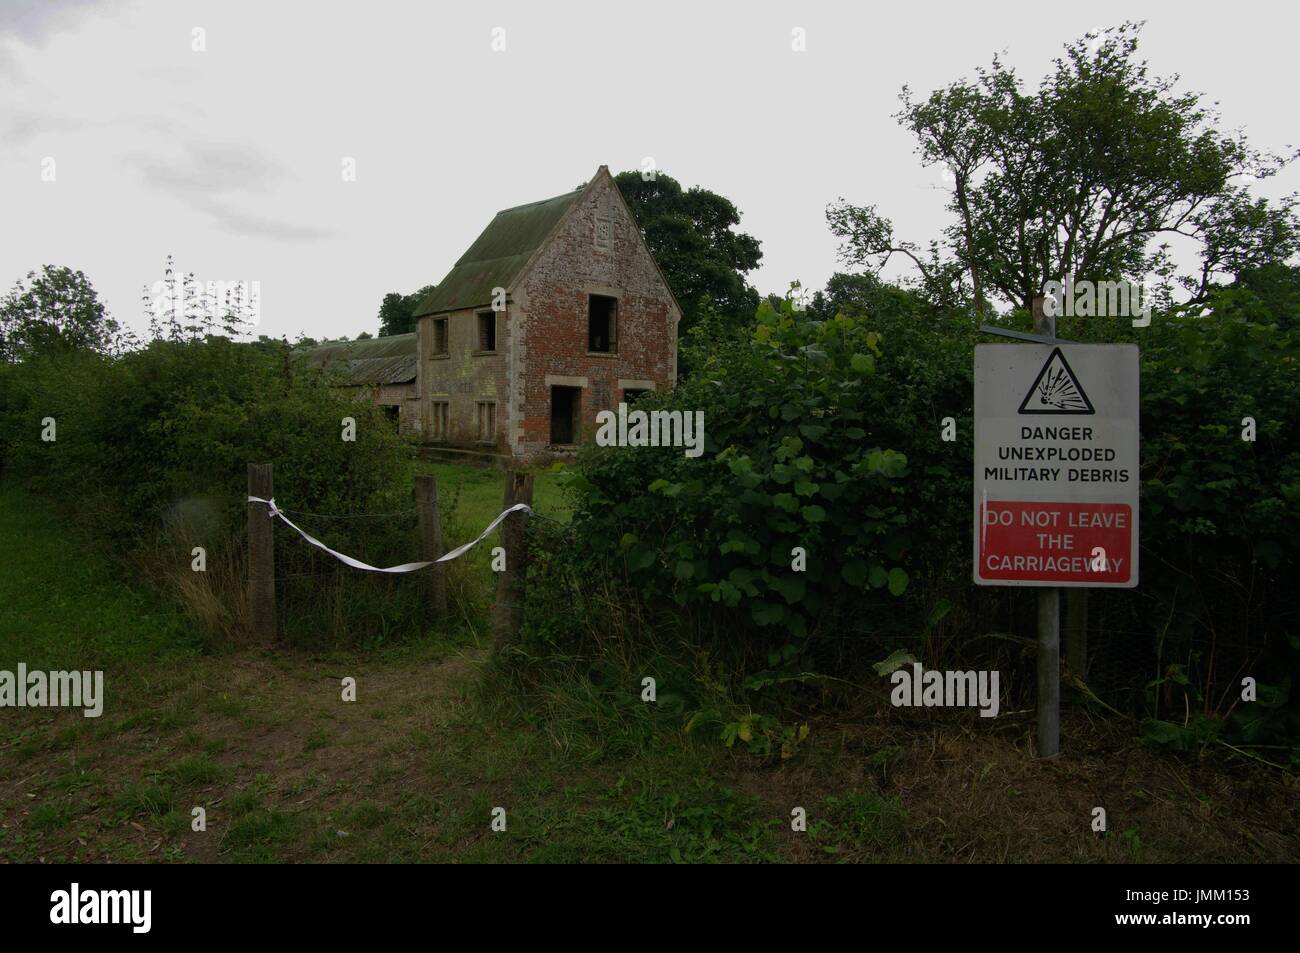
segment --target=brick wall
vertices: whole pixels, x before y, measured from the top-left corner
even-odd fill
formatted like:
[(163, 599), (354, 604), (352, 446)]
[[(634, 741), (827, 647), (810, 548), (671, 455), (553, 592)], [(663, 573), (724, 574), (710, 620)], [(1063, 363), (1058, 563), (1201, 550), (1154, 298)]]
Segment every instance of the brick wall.
[[(641, 388), (648, 381), (657, 389), (669, 388), (674, 382), (677, 310), (611, 178), (603, 172), (520, 281), (512, 298), (515, 309), (510, 367), (511, 438), (515, 454), (529, 456), (545, 452), (551, 441), (551, 384), (581, 385), (581, 417), (585, 439), (590, 439), (598, 411), (617, 407), (624, 388)], [(618, 299), (614, 353), (588, 353), (588, 294), (606, 295)], [(597, 221), (608, 223), (608, 238), (597, 244)]]

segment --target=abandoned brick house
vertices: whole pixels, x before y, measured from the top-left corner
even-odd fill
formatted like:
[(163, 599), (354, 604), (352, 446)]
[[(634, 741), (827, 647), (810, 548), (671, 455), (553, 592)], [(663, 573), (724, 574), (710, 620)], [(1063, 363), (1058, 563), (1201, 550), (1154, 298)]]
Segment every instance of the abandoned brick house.
[(526, 458), (576, 444), (595, 423), (596, 414), (639, 392), (669, 387), (676, 379), (676, 339), (680, 310), (606, 166), (601, 166), (586, 187), (557, 197), (500, 211), (416, 311), (419, 356), (417, 384), (423, 440)]
[(402, 431), (417, 433), (424, 444), (503, 457), (531, 458), (572, 448), (594, 430), (596, 414), (647, 391), (668, 388), (676, 380), (678, 305), (607, 168), (602, 165), (588, 184), (564, 195), (500, 211), (416, 310), (417, 333), (350, 343), (327, 358), (340, 369), (340, 384), (359, 388), (395, 411)]

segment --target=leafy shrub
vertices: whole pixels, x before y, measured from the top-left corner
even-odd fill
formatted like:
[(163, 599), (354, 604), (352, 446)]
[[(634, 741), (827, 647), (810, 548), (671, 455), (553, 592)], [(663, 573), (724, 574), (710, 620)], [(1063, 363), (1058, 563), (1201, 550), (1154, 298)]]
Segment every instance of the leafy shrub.
[[(731, 336), (705, 321), (689, 341), (695, 373), (673, 393), (646, 395), (637, 409), (705, 410), (706, 453), (692, 460), (676, 448), (591, 448), (568, 478), (576, 503), (570, 543), (552, 547), (537, 569), (571, 619), (535, 632), (541, 641), (568, 647), (582, 640), (587, 597), (599, 586), (621, 586), (624, 603), (672, 610), (665, 621), (695, 635), (722, 631), (772, 669), (803, 670), (802, 647), (835, 646), (818, 663), (860, 668), (902, 645), (934, 666), (937, 655), (969, 667), (979, 654), (1002, 650), (1007, 632), (1033, 635), (1033, 594), (970, 585), (973, 347), (983, 338), (966, 315), (936, 313), (905, 292), (871, 283), (870, 310), (849, 300), (819, 303), (809, 315), (765, 304), (749, 336)], [(1062, 319), (1058, 332), (1067, 341), (1138, 343), (1142, 362), (1142, 582), (1138, 591), (1093, 593), (1096, 659), (1133, 687), (1135, 703), (1150, 673), (1178, 663), (1204, 709), (1224, 708), (1238, 672), (1278, 685), (1296, 668), (1285, 642), (1300, 609), (1294, 578), (1300, 561), (1300, 345), (1292, 318), (1270, 312), (1260, 297), (1234, 287), (1220, 292), (1205, 316), (1157, 312), (1146, 329), (1107, 319)], [(808, 572), (791, 572), (791, 550), (800, 545), (808, 551)], [(1257, 440), (1246, 443), (1240, 433), (1246, 415), (1256, 420)], [(879, 636), (898, 645), (855, 647), (857, 636)], [(942, 418), (954, 417), (956, 441), (940, 440)], [(1032, 666), (1032, 654), (987, 662)], [(1160, 698), (1147, 699), (1147, 713), (1161, 718)]]
[[(273, 462), (276, 500), (284, 508), (328, 514), (364, 513), (396, 503), (410, 508), (409, 450), (377, 407), (328, 386), (315, 372), (299, 373), (274, 349), (212, 338), (189, 342), (156, 341), (141, 350), (114, 357), (82, 352), (35, 359), (0, 369), (0, 420), (5, 468), (37, 490), (60, 498), (86, 523), (180, 596), (206, 628), (228, 634), (242, 623), (242, 528), (246, 518), (247, 466), (250, 462)], [(349, 597), (332, 607), (333, 628), (374, 613), (374, 602)], [(415, 535), (394, 522), (387, 538), (374, 538), (375, 559), (390, 551), (409, 554)], [(199, 575), (189, 571), (190, 549), (197, 544), (206, 548), (210, 571)], [(344, 417), (355, 419), (355, 442), (341, 440)], [(54, 418), (56, 440), (41, 440), (44, 419)], [(305, 601), (325, 611), (330, 600), (316, 592)], [(334, 543), (346, 546), (352, 537), (335, 537)]]
[[(572, 530), (582, 543), (567, 552), (579, 579), (622, 575), (648, 605), (695, 607), (705, 612), (739, 610), (749, 627), (766, 628), (778, 639), (802, 638), (837, 611), (870, 592), (901, 596), (910, 582), (902, 560), (913, 548), (916, 525), (907, 498), (908, 457), (880, 441), (879, 392), (871, 386), (882, 354), (879, 335), (863, 319), (844, 315), (819, 323), (793, 310), (787, 302), (778, 309), (767, 303), (760, 307), (753, 335), (698, 354), (696, 376), (669, 394), (648, 395), (635, 406), (639, 410), (705, 411), (705, 453), (694, 459), (678, 448), (595, 447), (585, 452), (568, 485), (578, 499)], [(793, 570), (798, 547), (806, 551), (807, 571)]]
[[(1300, 565), (1300, 429), (1300, 338), (1292, 315), (1270, 313), (1259, 298), (1240, 286), (1219, 290), (1205, 315), (1156, 312), (1148, 328), (1132, 328), (1129, 322), (1079, 318), (1063, 324), (1058, 334), (1079, 341), (1131, 341), (1139, 345), (1141, 357), (1141, 582), (1135, 593), (1125, 595), (1126, 616), (1121, 625), (1149, 637), (1125, 636), (1145, 649), (1141, 657), (1159, 674), (1176, 664), (1186, 683), (1154, 695), (1147, 710), (1159, 717), (1161, 703), (1181, 720), (1184, 706), (1174, 690), (1188, 694), (1206, 713), (1222, 710), (1240, 695), (1239, 677), (1248, 674), (1274, 684), (1297, 672), (1300, 656), (1286, 644), (1300, 615), (1300, 595), (1293, 583)], [(1245, 417), (1255, 420), (1255, 440), (1242, 440)]]
[[(137, 520), (156, 515), (160, 508), (188, 498), (216, 497), (228, 511), (242, 511), (248, 462), (275, 462), (276, 495), (297, 507), (336, 512), (360, 509), (392, 484), (402, 467), (402, 445), (377, 408), (328, 387), (314, 375), (287, 373), (277, 353), (215, 337), (197, 343), (154, 342), (148, 348), (113, 359), (85, 353), (31, 362), (10, 370), (4, 409), (8, 465), (41, 489), (68, 498), (102, 493), (120, 502), (124, 517)], [(349, 415), (357, 420), (355, 443), (341, 441), (341, 419)], [(54, 417), (58, 431), (55, 442), (41, 441), (41, 420)]]

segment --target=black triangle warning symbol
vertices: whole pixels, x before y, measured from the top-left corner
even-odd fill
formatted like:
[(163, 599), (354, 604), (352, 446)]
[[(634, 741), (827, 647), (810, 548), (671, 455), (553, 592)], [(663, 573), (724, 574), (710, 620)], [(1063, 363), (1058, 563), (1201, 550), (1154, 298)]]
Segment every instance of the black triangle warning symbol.
[(1071, 414), (1090, 415), (1096, 413), (1093, 406), (1058, 346), (1052, 352), (1043, 366), (1021, 404), (1018, 412), (1022, 414)]

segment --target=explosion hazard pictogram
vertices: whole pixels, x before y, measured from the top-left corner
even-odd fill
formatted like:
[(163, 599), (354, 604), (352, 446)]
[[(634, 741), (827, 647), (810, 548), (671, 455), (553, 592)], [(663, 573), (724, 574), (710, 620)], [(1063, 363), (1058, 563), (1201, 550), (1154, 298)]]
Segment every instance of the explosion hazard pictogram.
[(1053, 350), (1034, 381), (1019, 408), (1019, 414), (1071, 414), (1090, 415), (1095, 413), (1094, 407), (1058, 346)]

